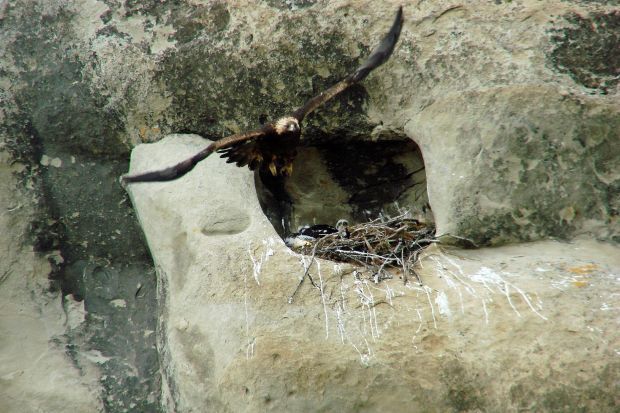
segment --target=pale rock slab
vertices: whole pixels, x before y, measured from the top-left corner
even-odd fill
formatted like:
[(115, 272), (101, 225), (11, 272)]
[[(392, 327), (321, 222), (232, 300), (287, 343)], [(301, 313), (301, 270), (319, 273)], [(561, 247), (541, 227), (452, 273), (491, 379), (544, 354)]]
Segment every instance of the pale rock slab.
[(52, 413), (101, 411), (102, 405), (99, 395), (98, 375), (92, 364), (81, 360), (71, 359), (66, 352), (64, 334), (67, 330), (80, 324), (80, 315), (83, 310), (79, 304), (71, 305), (71, 298), (67, 296), (64, 307), (60, 292), (51, 292), (48, 278), (51, 268), (46, 258), (34, 252), (25, 237), (27, 224), (33, 209), (32, 201), (14, 188), (19, 183), (14, 174), (21, 165), (11, 163), (5, 151), (0, 151), (0, 248), (2, 255), (0, 262), (0, 411), (10, 413), (48, 412)]
[[(553, 411), (570, 406), (591, 411), (613, 411), (618, 408), (618, 375), (620, 371), (620, 252), (617, 247), (586, 240), (564, 243), (550, 241), (481, 250), (428, 248), (418, 270), (425, 285), (395, 279), (377, 284), (357, 275), (353, 266), (301, 256), (287, 249), (267, 220), (257, 200), (253, 174), (212, 156), (181, 179), (165, 183), (130, 184), (129, 191), (159, 272), (160, 328), (158, 332), (166, 410), (173, 411), (261, 412), (266, 411)], [(173, 164), (209, 144), (198, 136), (172, 135), (155, 144), (137, 146), (132, 155), (132, 174)], [(317, 289), (306, 281), (292, 301), (291, 295), (308, 264)]]

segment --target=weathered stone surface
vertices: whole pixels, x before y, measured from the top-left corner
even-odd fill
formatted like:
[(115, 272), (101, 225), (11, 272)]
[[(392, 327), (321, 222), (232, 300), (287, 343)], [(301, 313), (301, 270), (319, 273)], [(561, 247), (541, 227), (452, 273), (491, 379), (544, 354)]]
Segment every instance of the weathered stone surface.
[[(58, 1), (18, 2), (0, 4), (1, 82), (0, 105), (0, 146), (10, 154), (10, 162), (19, 161), (23, 168), (14, 173), (21, 183), (2, 191), (0, 198), (13, 199), (15, 189), (22, 189), (32, 200), (34, 211), (21, 223), (30, 234), (22, 236), (25, 249), (29, 244), (36, 255), (51, 265), (47, 274), (38, 274), (44, 278), (49, 275), (51, 287), (61, 295), (64, 305), (75, 299), (85, 310), (84, 322), (67, 328), (59, 343), (49, 343), (50, 351), (64, 351), (78, 367), (93, 360), (98, 371), (99, 387), (92, 386), (100, 401), (97, 407), (73, 409), (77, 411), (156, 411), (159, 405), (159, 366), (154, 333), (156, 327), (155, 276), (151, 260), (122, 188), (117, 183), (117, 178), (127, 167), (126, 152), (124, 122), (132, 114), (119, 108), (130, 101), (118, 95), (130, 89), (137, 94), (140, 89), (133, 79), (147, 80), (144, 74), (148, 67), (138, 54), (117, 56), (124, 59), (122, 65), (106, 58), (119, 44), (111, 38), (102, 51), (102, 43), (95, 39), (99, 17), (107, 8), (102, 2), (72, 2)], [(70, 404), (60, 408), (51, 390), (46, 399), (42, 396), (35, 401), (44, 411), (66, 411), (71, 409)], [(31, 411), (19, 387), (12, 387), (10, 411)], [(105, 78), (112, 77), (116, 83), (113, 89), (101, 90), (90, 73), (95, 72)], [(84, 58), (96, 60), (100, 58), (111, 66), (94, 68)], [(24, 347), (22, 358), (37, 358), (26, 353), (31, 349)], [(24, 334), (38, 334), (25, 328)], [(59, 365), (57, 375), (65, 374)], [(24, 384), (37, 387), (34, 381)], [(54, 334), (62, 334), (63, 330), (54, 330)]]
[[(17, 172), (37, 210), (32, 213), (27, 240), (41, 256), (50, 256), (52, 284), (66, 295), (85, 302), (85, 322), (67, 332), (68, 352), (75, 360), (99, 350), (103, 408), (108, 411), (155, 410), (159, 404), (158, 357), (152, 332), (156, 322), (154, 269), (127, 200), (116, 180), (125, 171), (130, 148), (141, 142), (155, 141), (172, 132), (192, 132), (215, 138), (258, 125), (263, 120), (279, 116), (340, 79), (364, 57), (389, 25), (397, 3), (358, 1), (193, 2), (66, 0), (17, 0), (0, 3), (0, 144), (25, 168)], [(289, 214), (292, 226), (310, 221), (331, 221), (344, 215), (356, 219), (369, 205), (373, 213), (396, 201), (403, 207), (422, 207), (426, 202), (426, 183), (439, 230), (469, 238), (481, 245), (551, 237), (568, 238), (582, 234), (618, 241), (619, 180), (618, 175), (618, 6), (616, 1), (524, 1), (518, 2), (421, 2), (405, 5), (406, 25), (392, 60), (364, 81), (309, 117), (304, 128), (308, 155), (298, 166), (314, 175), (285, 184), (297, 197), (268, 213), (274, 222)], [(365, 151), (349, 151), (351, 142), (414, 139), (423, 150), (401, 158), (379, 159), (369, 170), (385, 165), (399, 180), (374, 192), (365, 187), (390, 178), (388, 174), (345, 176), (341, 163), (316, 149), (335, 142), (345, 149), (343, 161), (357, 168), (366, 162)], [(253, 222), (244, 212), (222, 208), (199, 220), (199, 231), (217, 238), (252, 231)], [(423, 159), (428, 169), (413, 179), (401, 178)], [(315, 177), (325, 178), (327, 191), (309, 191)], [(179, 254), (178, 266), (190, 266), (192, 255)], [(12, 187), (1, 195), (14, 200)]]
[(407, 128), (420, 144), (426, 163), (429, 200), (433, 209), (439, 233), (451, 233), (469, 238), (480, 244), (497, 244), (510, 241), (537, 239), (548, 237), (568, 238), (577, 233), (588, 233), (604, 239), (615, 239), (619, 233), (616, 210), (620, 204), (620, 144), (620, 106), (598, 104), (586, 98), (563, 96), (553, 87), (523, 85), (447, 96), (431, 104), (409, 122)]
[[(14, 175), (24, 169), (22, 164), (10, 165), (8, 152), (0, 150), (0, 250), (2, 254), (0, 261), (0, 412), (80, 412), (99, 411), (103, 405), (99, 399), (98, 372), (88, 360), (71, 358), (67, 355), (65, 334), (66, 330), (77, 327), (83, 320), (83, 306), (74, 305), (69, 297), (63, 302), (60, 291), (53, 291), (48, 275), (53, 271), (46, 258), (35, 253), (29, 244), (27, 225), (35, 210), (32, 198), (15, 188), (20, 184)], [(94, 352), (87, 355), (96, 360), (97, 356)]]
[[(372, 411), (559, 411), (613, 411), (619, 407), (617, 398), (620, 364), (617, 353), (620, 337), (617, 323), (620, 300), (620, 248), (585, 240), (569, 243), (548, 242), (476, 251), (430, 248), (419, 266), (424, 287), (394, 279), (376, 284), (349, 265), (320, 260), (316, 262), (287, 250), (260, 208), (251, 172), (225, 163), (221, 158), (210, 157), (179, 181), (163, 183), (131, 184), (129, 190), (160, 275), (160, 343), (166, 354), (163, 363), (168, 411)], [(132, 155), (131, 172), (145, 171), (174, 163), (208, 144), (198, 136), (173, 135), (155, 144), (138, 146)], [(222, 211), (219, 227), (230, 230), (205, 234), (204, 225), (215, 211)], [(318, 289), (306, 282), (291, 302), (290, 297), (307, 265)], [(250, 224), (242, 231), (237, 230), (239, 214)]]
[(620, 181), (616, 166), (620, 163), (620, 109), (617, 82), (617, 58), (620, 41), (616, 27), (620, 23), (617, 5), (536, 2), (523, 2), (481, 6), (466, 5), (448, 9), (446, 4), (433, 2), (413, 16), (415, 29), (403, 42), (411, 41), (415, 47), (408, 74), (401, 77), (412, 82), (411, 106), (405, 105), (399, 115), (405, 118), (405, 132), (420, 145), (425, 160), (430, 201), (440, 233), (451, 233), (469, 238), (479, 244), (493, 244), (550, 237), (568, 238), (582, 232), (606, 239), (617, 239), (619, 232), (618, 213)]

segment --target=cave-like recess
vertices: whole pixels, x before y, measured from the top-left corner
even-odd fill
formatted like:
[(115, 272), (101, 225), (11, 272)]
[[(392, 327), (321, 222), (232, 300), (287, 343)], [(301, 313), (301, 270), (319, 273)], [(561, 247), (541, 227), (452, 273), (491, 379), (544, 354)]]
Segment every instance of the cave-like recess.
[(322, 143), (299, 148), (292, 175), (286, 178), (275, 178), (266, 173), (256, 173), (256, 186), (262, 208), (278, 233), (283, 237), (295, 231), (302, 225), (327, 224), (333, 225), (340, 219), (346, 219), (352, 224), (366, 222), (383, 214), (393, 216), (405, 210), (409, 210), (413, 217), (423, 219), (428, 222), (433, 220), (428, 200), (424, 162), (420, 149), (413, 140), (404, 137), (400, 139), (372, 141), (350, 141), (327, 140)]

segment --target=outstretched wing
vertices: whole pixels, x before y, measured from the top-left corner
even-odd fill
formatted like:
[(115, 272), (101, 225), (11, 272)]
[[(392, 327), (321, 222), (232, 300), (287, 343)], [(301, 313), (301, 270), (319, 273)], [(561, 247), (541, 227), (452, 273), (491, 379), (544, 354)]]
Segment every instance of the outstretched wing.
[[(234, 162), (239, 166), (249, 165), (251, 169), (255, 169), (263, 160), (263, 154), (260, 146), (262, 138), (269, 134), (268, 125), (258, 130), (232, 136), (216, 141), (195, 155), (173, 166), (160, 170), (134, 175), (125, 175), (121, 177), (121, 185), (135, 182), (168, 181), (173, 180), (187, 173), (198, 163), (216, 151), (221, 152), (223, 157), (228, 157), (227, 162)], [(403, 21), (402, 7), (399, 7), (393, 25), (388, 33), (374, 50), (365, 62), (346, 78), (310, 100), (291, 115), (301, 122), (307, 115), (326, 102), (352, 85), (361, 81), (373, 70), (385, 62), (391, 55), (400, 35)], [(284, 163), (284, 168), (281, 164), (279, 169), (288, 170), (295, 151), (291, 151)], [(275, 176), (278, 165), (272, 163), (269, 168)]]
[(301, 107), (293, 112), (293, 116), (300, 122), (304, 119), (304, 117), (326, 102), (351, 86), (361, 81), (367, 77), (369, 73), (389, 59), (399, 38), (403, 22), (402, 5), (398, 10), (390, 30), (377, 47), (373, 51), (366, 61), (351, 74), (341, 81), (308, 101)]
[(232, 135), (218, 140), (212, 143), (209, 147), (213, 147), (212, 151), (217, 151), (225, 149), (240, 144), (257, 139), (263, 136), (267, 133), (267, 125), (259, 129), (239, 134)]
[(141, 182), (168, 181), (176, 179), (182, 176), (191, 170), (201, 161), (217, 150), (221, 150), (245, 143), (261, 137), (266, 132), (262, 129), (252, 131), (227, 137), (214, 142), (207, 147), (191, 157), (177, 164), (167, 168), (135, 175), (123, 175), (121, 178), (121, 183), (124, 187), (128, 183)]
[(260, 145), (259, 138), (265, 134), (258, 136), (254, 139), (237, 141), (217, 149), (217, 151), (222, 158), (227, 158), (226, 163), (235, 163), (237, 167), (242, 167), (248, 165), (251, 170), (255, 170), (259, 166), (260, 166), (263, 160), (263, 154)]

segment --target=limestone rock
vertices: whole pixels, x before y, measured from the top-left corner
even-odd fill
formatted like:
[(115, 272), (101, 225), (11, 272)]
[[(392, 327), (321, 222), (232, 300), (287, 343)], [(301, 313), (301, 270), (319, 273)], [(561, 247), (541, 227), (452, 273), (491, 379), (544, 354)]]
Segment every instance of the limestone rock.
[[(375, 284), (352, 266), (298, 255), (285, 247), (259, 205), (253, 174), (212, 155), (182, 178), (172, 182), (130, 184), (129, 190), (159, 273), (160, 335), (167, 411), (211, 410), (220, 412), (289, 411), (462, 411), (561, 410), (568, 406), (591, 411), (613, 411), (617, 406), (619, 364), (616, 353), (620, 337), (616, 324), (618, 313), (620, 254), (618, 247), (584, 240), (569, 245), (551, 241), (510, 247), (467, 251), (438, 248), (428, 249), (419, 269), (424, 285), (403, 284), (394, 270), (394, 279)], [(132, 154), (132, 174), (176, 163), (209, 143), (197, 136), (172, 135), (157, 143), (138, 146)], [(316, 288), (307, 280), (291, 301), (291, 296), (308, 265)]]
[[(311, 0), (253, 2), (212, 0), (197, 2), (66, 0), (14, 0), (0, 3), (0, 148), (10, 154), (7, 164), (21, 165), (16, 186), (2, 189), (0, 199), (14, 200), (16, 188), (25, 191), (35, 211), (21, 216), (9, 211), (23, 231), (21, 240), (49, 263), (53, 287), (65, 297), (66, 308), (85, 307), (85, 322), (79, 323), (79, 312), (67, 325), (67, 352), (81, 365), (89, 356), (99, 366), (103, 408), (110, 412), (153, 411), (159, 404), (159, 357), (153, 335), (159, 317), (155, 301), (155, 271), (128, 201), (116, 178), (126, 171), (130, 148), (183, 130), (214, 139), (256, 126), (262, 121), (282, 115), (340, 79), (363, 59), (390, 24), (397, 3), (371, 0), (318, 2)], [(617, 242), (619, 200), (618, 155), (618, 2), (592, 1), (455, 2), (440, 0), (405, 5), (406, 24), (393, 57), (370, 77), (309, 117), (304, 127), (305, 152), (296, 167), (308, 175), (286, 183), (292, 202), (267, 192), (259, 179), (247, 184), (248, 192), (257, 187), (265, 213), (279, 233), (309, 221), (333, 221), (342, 217), (359, 218), (395, 206), (420, 208), (420, 213), (433, 214), (440, 231), (467, 238), (479, 245), (584, 235)], [(251, 233), (260, 239), (276, 239), (272, 228), (245, 210), (224, 205), (202, 214), (193, 229), (212, 240)], [(199, 257), (189, 249), (174, 256), (179, 269), (199, 265)], [(418, 145), (396, 157), (387, 143)], [(235, 264), (226, 263), (212, 271), (233, 272)], [(287, 274), (292, 263), (271, 259)], [(511, 396), (534, 394), (517, 388)], [(92, 386), (88, 374), (79, 388)], [(381, 146), (373, 163), (367, 156)], [(561, 390), (548, 400), (563, 400)], [(244, 257), (242, 250), (231, 250), (234, 257)], [(0, 262), (13, 262), (6, 251)], [(177, 394), (172, 380), (167, 391)], [(178, 357), (163, 351), (161, 358)], [(433, 212), (423, 210), (428, 200)]]
[(439, 233), (450, 233), (471, 239), (478, 244), (494, 244), (551, 237), (567, 239), (576, 234), (588, 234), (604, 239), (614, 239), (620, 233), (615, 211), (619, 203), (620, 175), (617, 167), (620, 163), (619, 145), (612, 144), (620, 141), (620, 106), (599, 103), (587, 98), (561, 96), (555, 87), (523, 85), (446, 96), (430, 105), (411, 119), (406, 129), (420, 142), (426, 166), (429, 200), (433, 210)]
[[(613, 167), (620, 159), (616, 142), (620, 138), (617, 63), (619, 13), (615, 4), (603, 2), (530, 1), (518, 2), (479, 2), (457, 5), (447, 1), (426, 2), (405, 8), (406, 25), (394, 56), (371, 77), (307, 119), (304, 137), (312, 144), (358, 140), (412, 139), (420, 146), (427, 170), (430, 201), (440, 232), (462, 236), (482, 245), (588, 234), (601, 239), (617, 239), (619, 178)], [(280, 117), (344, 76), (369, 52), (390, 23), (395, 6), (372, 1), (334, 2), (319, 7), (313, 2), (285, 2), (241, 3), (235, 7), (220, 1), (181, 4), (158, 2), (120, 4), (88, 1), (76, 5), (60, 1), (35, 3), (16, 2), (2, 11), (9, 62), (2, 65), (7, 78), (6, 100), (21, 109), (14, 113), (16, 127), (24, 117), (49, 151), (50, 159), (62, 159), (61, 152), (126, 155), (130, 146), (159, 139), (166, 134), (187, 131), (213, 138), (256, 127), (261, 120)]]
[(33, 212), (32, 200), (15, 189), (18, 181), (13, 174), (19, 170), (20, 165), (10, 165), (8, 153), (0, 150), (0, 233), (0, 250), (2, 254), (0, 261), (0, 410), (4, 412), (35, 412), (98, 411), (103, 407), (99, 397), (98, 372), (89, 361), (69, 357), (65, 349), (66, 340), (64, 336), (67, 328), (80, 325), (79, 306), (74, 312), (63, 309), (62, 297), (59, 291), (52, 291), (48, 277), (52, 269), (46, 258), (35, 254), (27, 242), (27, 222)]

